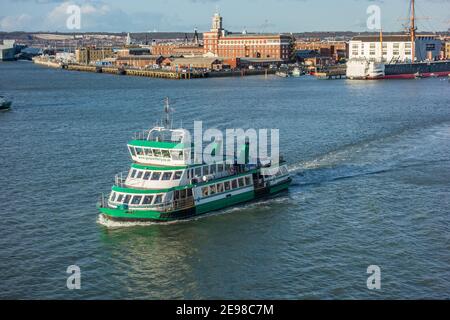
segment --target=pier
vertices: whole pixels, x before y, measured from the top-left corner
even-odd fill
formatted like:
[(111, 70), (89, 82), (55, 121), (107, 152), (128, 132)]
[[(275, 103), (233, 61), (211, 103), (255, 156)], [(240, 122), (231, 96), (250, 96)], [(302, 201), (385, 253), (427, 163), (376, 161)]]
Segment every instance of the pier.
[(240, 77), (254, 75), (263, 75), (274, 74), (275, 70), (270, 69), (260, 70), (237, 70), (206, 72), (180, 72), (161, 70), (151, 70), (127, 68), (123, 68), (111, 66), (99, 66), (76, 64), (62, 64), (54, 67), (56, 67), (72, 71), (90, 72), (97, 73), (104, 73), (118, 75), (123, 75), (145, 77), (177, 80), (213, 77)]
[(318, 79), (328, 79), (326, 80), (335, 79), (340, 79), (345, 78), (346, 74), (346, 67), (345, 65), (343, 66), (330, 66), (321, 70), (316, 72), (315, 75)]

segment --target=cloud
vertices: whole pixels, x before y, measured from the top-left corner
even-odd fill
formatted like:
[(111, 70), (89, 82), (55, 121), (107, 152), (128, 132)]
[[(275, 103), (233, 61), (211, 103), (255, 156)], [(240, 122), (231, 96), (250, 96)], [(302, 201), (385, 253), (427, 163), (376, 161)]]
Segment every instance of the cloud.
[(11, 31), (17, 31), (26, 30), (32, 22), (33, 20), (32, 16), (31, 16), (27, 14), (20, 14), (22, 15), (12, 16), (0, 17), (0, 30)]

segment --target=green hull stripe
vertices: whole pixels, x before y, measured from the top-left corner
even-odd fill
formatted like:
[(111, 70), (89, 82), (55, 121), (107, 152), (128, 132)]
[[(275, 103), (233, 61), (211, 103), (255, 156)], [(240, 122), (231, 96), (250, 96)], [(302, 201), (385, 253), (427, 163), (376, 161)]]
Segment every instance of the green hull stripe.
[(276, 193), (288, 188), (291, 182), (291, 180), (288, 180), (290, 181), (285, 182), (270, 188), (270, 192), (271, 194)]
[(147, 219), (164, 220), (168, 220), (170, 219), (165, 219), (160, 216), (160, 212), (156, 211), (134, 211), (130, 213), (125, 210), (121, 209), (105, 208), (99, 208), (99, 209), (102, 213), (106, 215), (114, 218), (135, 219)]
[(249, 201), (255, 198), (253, 190), (248, 192), (221, 199), (198, 205), (196, 208), (196, 213), (199, 214), (205, 213), (211, 211), (220, 209), (237, 204), (243, 202)]
[(146, 147), (150, 147), (164, 149), (180, 149), (189, 148), (189, 146), (181, 143), (171, 142), (160, 142), (156, 141), (140, 140), (133, 140), (129, 142), (128, 143), (129, 146)]

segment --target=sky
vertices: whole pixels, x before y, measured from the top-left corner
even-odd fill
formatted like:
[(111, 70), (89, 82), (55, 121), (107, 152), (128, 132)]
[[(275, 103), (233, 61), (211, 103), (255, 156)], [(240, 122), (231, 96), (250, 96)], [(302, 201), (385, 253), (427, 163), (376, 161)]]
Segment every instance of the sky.
[[(381, 24), (384, 31), (402, 31), (408, 14), (409, 0), (108, 0), (0, 0), (0, 31), (9, 31), (84, 32), (88, 31), (109, 32), (125, 32), (172, 31), (189, 32), (196, 28), (201, 32), (206, 31), (210, 28), (212, 15), (217, 9), (223, 17), (224, 28), (230, 31), (239, 32), (245, 29), (249, 32), (297, 32), (320, 31), (352, 31), (359, 32), (368, 31), (366, 22), (368, 18), (367, 8), (373, 4), (381, 8)], [(421, 31), (442, 31), (450, 29), (450, 0), (416, 0), (417, 6), (418, 26)], [(67, 22), (69, 15), (66, 10), (71, 5), (77, 5), (80, 9), (80, 29), (67, 29)]]

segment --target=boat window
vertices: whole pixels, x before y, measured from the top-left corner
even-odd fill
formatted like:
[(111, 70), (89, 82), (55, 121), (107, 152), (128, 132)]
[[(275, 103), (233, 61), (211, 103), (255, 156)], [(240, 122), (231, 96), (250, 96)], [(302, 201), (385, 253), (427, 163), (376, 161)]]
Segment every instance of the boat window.
[(163, 172), (162, 179), (162, 180), (166, 181), (171, 179), (172, 175), (172, 172), (165, 172), (164, 174)]
[(208, 166), (204, 166), (203, 169), (203, 175), (208, 175), (209, 173), (209, 167)]
[(180, 198), (183, 198), (181, 199), (186, 198), (186, 190), (181, 190), (180, 193)]
[(132, 195), (126, 195), (124, 199), (123, 203), (128, 204), (130, 202), (131, 196)]
[[(187, 179), (190, 179), (191, 177), (191, 170), (187, 170)], [(174, 180), (179, 180), (175, 178), (175, 177), (174, 175)], [(174, 173), (177, 174), (177, 172)]]
[(154, 204), (158, 204), (162, 203), (162, 195), (160, 194), (155, 196)]
[(232, 164), (226, 163), (225, 165), (225, 169), (226, 171), (230, 171), (231, 165)]
[(225, 180), (224, 185), (225, 190), (230, 190), (230, 181), (226, 181)]
[(210, 173), (213, 174), (216, 172), (216, 165), (214, 164), (215, 165), (210, 165)]
[(142, 204), (151, 204), (153, 199), (153, 196), (151, 195), (147, 196), (145, 196), (143, 200)]
[(142, 177), (143, 173), (143, 171), (138, 171), (136, 178), (139, 179)]
[(170, 154), (168, 150), (162, 150), (161, 152), (163, 157), (166, 158), (170, 158)]
[(153, 149), (153, 153), (155, 157), (161, 157), (161, 153), (160, 149)]
[(245, 179), (245, 184), (247, 185), (251, 185), (251, 178), (248, 176), (246, 176)]
[(174, 174), (173, 180), (177, 180), (181, 179), (182, 173), (182, 171), (176, 171)]
[(150, 171), (146, 171), (143, 177), (144, 180), (149, 180), (150, 176), (152, 172)]
[(171, 157), (174, 160), (183, 160), (183, 152), (178, 150), (172, 150), (170, 151)]
[(161, 176), (161, 172), (153, 172), (151, 179), (152, 180), (159, 180)]
[(200, 167), (196, 168), (195, 169), (195, 176), (201, 176), (202, 174), (202, 168)]
[(178, 200), (180, 197), (180, 192), (177, 190), (175, 190), (174, 193), (174, 200)]
[(243, 178), (239, 178), (238, 180), (239, 184), (239, 187), (241, 187), (245, 186), (244, 181), (244, 179)]
[(192, 189), (187, 189), (187, 197), (192, 197)]
[(136, 154), (139, 155), (143, 155), (143, 149), (141, 148), (135, 148), (136, 150)]
[(218, 164), (218, 169), (217, 170), (218, 172), (222, 172), (224, 169), (224, 165), (222, 164)]
[(216, 192), (216, 185), (214, 184), (215, 185), (211, 185), (209, 186), (210, 190), (210, 194), (215, 194)]
[(129, 150), (132, 156), (136, 156), (135, 150), (134, 147), (129, 146)]
[(217, 183), (217, 192), (220, 193), (224, 191), (224, 187), (223, 183), (219, 183), (218, 185)]
[(113, 191), (110, 197), (110, 201), (113, 202), (115, 201), (116, 193), (114, 192)]
[(131, 204), (134, 205), (139, 205), (141, 201), (142, 197), (143, 196), (134, 196), (132, 199)]
[(288, 172), (286, 167), (284, 166), (280, 168), (282, 169), (281, 170), (282, 174), (287, 174)]
[(233, 189), (237, 188), (237, 180), (233, 180), (231, 181), (232, 183), (232, 187)]
[(136, 170), (132, 170), (131, 175), (131, 176), (129, 177), (134, 178), (136, 174)]
[(208, 196), (209, 193), (208, 188), (209, 187), (202, 187), (202, 196), (204, 197)]
[(121, 203), (123, 199), (123, 194), (119, 194), (116, 201), (117, 202)]
[(148, 148), (146, 148), (144, 149), (145, 155), (150, 156), (154, 155), (152, 153), (152, 149)]

